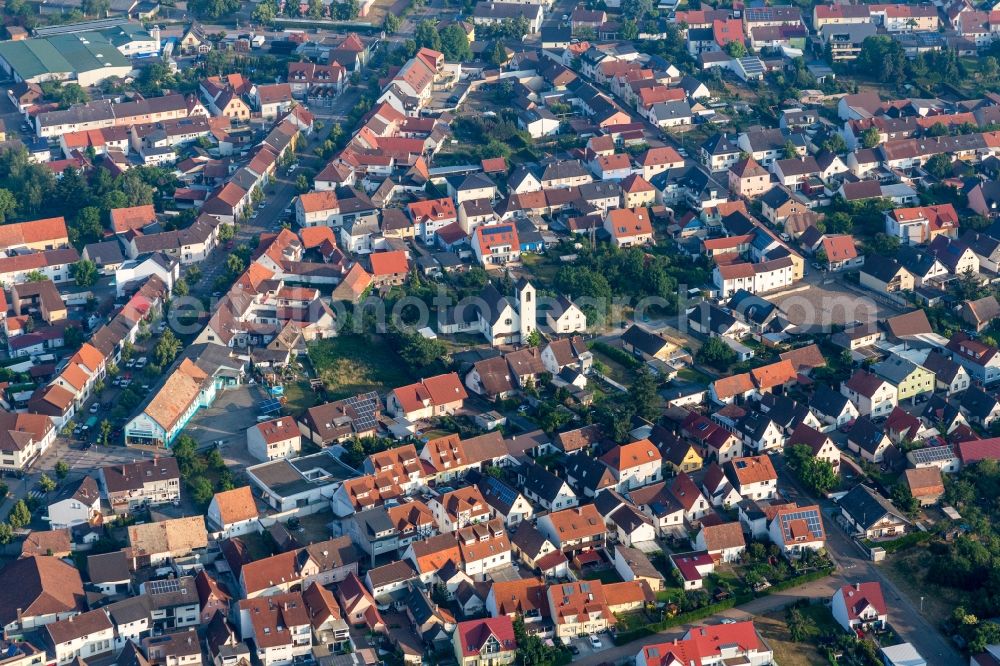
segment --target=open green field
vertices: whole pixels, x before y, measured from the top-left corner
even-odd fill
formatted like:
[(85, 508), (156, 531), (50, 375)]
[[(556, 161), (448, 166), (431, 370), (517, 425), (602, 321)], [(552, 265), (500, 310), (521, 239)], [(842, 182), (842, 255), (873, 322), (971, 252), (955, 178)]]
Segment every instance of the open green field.
[(754, 618), (756, 627), (774, 651), (774, 661), (778, 664), (829, 664), (828, 659), (812, 644), (815, 638), (827, 632), (835, 632), (840, 630), (833, 620), (830, 610), (825, 604), (815, 604), (801, 609), (803, 614), (814, 622), (817, 630), (809, 640), (798, 642), (792, 641), (785, 619), (785, 611), (781, 610)]
[(308, 345), (309, 356), (318, 377), (322, 379), (328, 392), (329, 399), (334, 400), (370, 391), (384, 392), (393, 388), (410, 383), (413, 379), (408, 372), (405, 364), (383, 339), (378, 337), (349, 334), (313, 342)]

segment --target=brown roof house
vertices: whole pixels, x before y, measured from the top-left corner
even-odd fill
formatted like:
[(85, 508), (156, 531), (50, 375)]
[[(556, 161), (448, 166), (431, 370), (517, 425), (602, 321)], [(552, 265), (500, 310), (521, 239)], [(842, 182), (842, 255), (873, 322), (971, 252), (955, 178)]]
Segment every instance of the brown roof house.
[(912, 496), (917, 499), (921, 506), (927, 506), (935, 504), (943, 496), (945, 489), (940, 468), (936, 466), (928, 466), (919, 468), (905, 470), (902, 479), (910, 490)]
[(360, 555), (349, 536), (343, 536), (246, 563), (241, 567), (240, 583), (246, 599), (290, 590), (297, 585), (306, 586), (313, 581), (326, 585), (342, 581), (351, 574), (357, 574)]
[(705, 551), (712, 557), (715, 562), (732, 562), (737, 560), (746, 549), (746, 544), (740, 521), (710, 525), (703, 525), (693, 541), (691, 546), (700, 551)]
[(208, 544), (208, 536), (205, 525), (205, 517), (199, 515), (134, 525), (128, 528), (129, 547), (126, 554), (134, 561), (135, 566), (154, 566), (171, 559), (188, 555), (194, 551), (206, 548)]
[(106, 495), (114, 513), (122, 513), (143, 505), (155, 505), (178, 501), (180, 497), (180, 474), (176, 459), (172, 457), (159, 457), (135, 463), (109, 466), (100, 470), (99, 481), (101, 488)]
[(76, 568), (55, 557), (47, 556), (30, 556), (13, 561), (0, 570), (0, 623), (6, 634), (18, 634), (52, 622), (76, 615), (86, 608), (82, 580)]
[(1000, 305), (995, 296), (990, 295), (983, 298), (975, 300), (968, 300), (963, 303), (959, 314), (962, 319), (977, 331), (981, 331), (988, 327), (991, 323), (1000, 317)]

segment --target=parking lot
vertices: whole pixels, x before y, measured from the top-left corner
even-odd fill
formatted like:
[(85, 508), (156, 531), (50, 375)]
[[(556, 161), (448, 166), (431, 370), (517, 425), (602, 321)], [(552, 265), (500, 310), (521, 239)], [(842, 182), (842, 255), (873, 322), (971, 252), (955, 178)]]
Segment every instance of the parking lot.
[(601, 632), (595, 635), (599, 644), (592, 643), (591, 636), (586, 636), (573, 638), (570, 642), (570, 649), (573, 653), (575, 657), (599, 653), (610, 648), (614, 645), (611, 635), (607, 632)]
[(783, 310), (787, 318), (793, 325), (804, 327), (812, 331), (830, 331), (832, 326), (839, 326), (855, 321), (866, 323), (881, 320), (899, 313), (895, 310), (847, 287), (837, 278), (818, 274), (815, 270), (811, 270), (804, 281), (794, 288), (768, 298)]
[(250, 457), (246, 448), (246, 430), (257, 423), (258, 412), (257, 405), (266, 398), (265, 391), (258, 385), (244, 385), (221, 391), (212, 407), (198, 411), (183, 432), (194, 438), (200, 447), (209, 447), (221, 440), (220, 451), (229, 466), (243, 467), (261, 462)]
[(38, 460), (32, 467), (32, 472), (51, 472), (59, 461), (65, 462), (73, 471), (88, 472), (107, 466), (137, 461), (152, 458), (154, 454), (147, 451), (115, 445), (104, 446), (94, 445), (84, 451), (80, 442), (74, 442), (62, 437), (58, 437), (48, 450)]

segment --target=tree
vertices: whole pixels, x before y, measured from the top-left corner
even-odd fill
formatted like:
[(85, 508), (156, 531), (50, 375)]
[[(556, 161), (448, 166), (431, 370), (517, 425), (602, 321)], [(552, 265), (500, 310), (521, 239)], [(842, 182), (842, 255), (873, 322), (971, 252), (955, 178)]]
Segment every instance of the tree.
[(656, 390), (656, 384), (648, 367), (642, 364), (636, 373), (635, 378), (628, 390), (629, 400), (640, 417), (652, 421), (658, 417), (661, 411), (660, 406), (660, 400)]
[(305, 174), (300, 173), (297, 177), (296, 182), (296, 189), (300, 194), (308, 192), (312, 188), (308, 178)]
[(795, 159), (798, 155), (797, 148), (795, 144), (791, 139), (787, 139), (784, 144), (783, 149), (783, 159)]
[(56, 482), (46, 474), (43, 473), (40, 477), (38, 481), (39, 486), (43, 492), (47, 494), (50, 493), (56, 489)]
[(162, 335), (156, 345), (154, 353), (157, 360), (157, 365), (165, 369), (176, 357), (180, 351), (182, 346), (180, 341), (169, 328)]
[[(240, 4), (239, 0), (191, 0), (188, 4), (189, 10), (199, 15), (214, 19), (237, 12), (240, 8)], [(210, 54), (215, 52), (214, 49)]]
[(322, 0), (309, 0), (308, 5), (308, 15), (314, 19), (318, 19), (323, 18), (326, 8)]
[(107, 418), (101, 421), (99, 428), (99, 435), (100, 443), (104, 446), (108, 446), (110, 437), (112, 430), (112, 424)]
[(435, 21), (424, 19), (417, 26), (414, 33), (414, 38), (418, 48), (429, 48), (439, 51), (442, 49), (442, 37), (437, 30)]
[(13, 527), (6, 522), (0, 522), (0, 545), (6, 545), (12, 542), (14, 537)]
[(997, 58), (993, 56), (987, 56), (980, 62), (980, 73), (984, 79), (989, 80), (996, 79), (1000, 70), (1000, 65)]
[(227, 242), (234, 239), (236, 230), (234, 225), (228, 224), (220, 224), (218, 231), (218, 237), (220, 242)]
[(877, 233), (871, 240), (867, 242), (865, 248), (867, 253), (872, 254), (886, 256), (894, 256), (898, 250), (900, 243), (899, 237), (891, 236), (884, 233)]
[(24, 499), (20, 499), (13, 507), (8, 517), (8, 521), (14, 529), (20, 529), (27, 526), (31, 521), (31, 513)]
[(5, 483), (0, 482), (0, 501), (6, 499), (9, 493), (9, 486)]
[(733, 58), (742, 58), (746, 56), (747, 52), (745, 44), (739, 40), (734, 40), (729, 42), (725, 45), (724, 49), (729, 56)]
[(622, 38), (628, 41), (633, 41), (639, 38), (639, 27), (637, 22), (633, 19), (626, 19), (622, 25)]
[(17, 207), (17, 200), (13, 193), (8, 189), (4, 188), (0, 188), (0, 224), (2, 224), (6, 221), (8, 217), (12, 216), (16, 213)]
[(101, 208), (94, 206), (85, 206), (78, 211), (69, 228), (71, 239), (77, 247), (81, 247), (85, 244), (99, 240), (103, 236), (102, 216), (102, 212)]
[(897, 482), (892, 488), (890, 498), (895, 506), (908, 515), (912, 515), (916, 514), (919, 508), (919, 502), (913, 495), (907, 484), (902, 482)]
[(211, 483), (205, 476), (196, 476), (189, 481), (189, 485), (192, 497), (196, 503), (203, 506), (208, 504), (212, 499), (214, 495), (214, 491)]
[(63, 481), (67, 476), (70, 470), (68, 464), (64, 461), (58, 461), (55, 466), (54, 470), (58, 479)]
[(174, 286), (173, 294), (177, 296), (184, 296), (188, 295), (189, 291), (189, 287), (187, 281), (183, 278), (179, 278)]
[(838, 133), (831, 133), (822, 144), (822, 148), (836, 154), (846, 153), (848, 149), (846, 142), (842, 136)]
[(861, 142), (863, 147), (869, 149), (873, 148), (879, 145), (880, 141), (881, 141), (880, 134), (877, 128), (873, 126), (868, 128), (862, 133)]
[(853, 222), (851, 216), (841, 210), (833, 213), (825, 215), (823, 219), (824, 228), (826, 233), (839, 234), (851, 234), (853, 229)]
[(788, 467), (794, 472), (801, 482), (817, 494), (826, 494), (836, 487), (838, 480), (837, 475), (830, 463), (815, 457), (810, 446), (803, 444), (796, 444), (786, 449), (785, 454)]
[(943, 179), (952, 175), (953, 171), (953, 167), (951, 155), (947, 153), (938, 153), (930, 158), (925, 164), (924, 169), (933, 176), (939, 180)]
[(27, 282), (39, 282), (49, 280), (41, 271), (37, 270), (30, 270), (25, 276)]
[(257, 5), (252, 14), (253, 20), (264, 24), (271, 24), (274, 20), (277, 14), (277, 8), (271, 0), (265, 0)]
[(488, 56), (489, 62), (495, 66), (499, 67), (505, 64), (508, 59), (506, 49), (499, 40), (495, 40), (491, 48)]
[(447, 60), (451, 61), (464, 62), (472, 60), (472, 53), (466, 32), (460, 25), (453, 23), (446, 27), (441, 31), (439, 40), (442, 52)]
[(391, 12), (386, 14), (383, 24), (384, 31), (389, 35), (396, 33), (401, 25), (401, 19)]
[(736, 352), (719, 337), (710, 337), (702, 346), (698, 351), (696, 355), (696, 360), (700, 363), (710, 366), (719, 370), (725, 370), (737, 360)]
[(82, 287), (90, 287), (96, 283), (98, 275), (98, 271), (96, 265), (92, 261), (85, 259), (81, 259), (72, 266), (72, 272), (76, 285)]
[(226, 264), (227, 270), (231, 276), (235, 277), (243, 273), (246, 267), (245, 263), (241, 257), (236, 254), (232, 254), (227, 257)]
[(110, 0), (83, 0), (81, 8), (86, 16), (105, 16), (110, 9)]

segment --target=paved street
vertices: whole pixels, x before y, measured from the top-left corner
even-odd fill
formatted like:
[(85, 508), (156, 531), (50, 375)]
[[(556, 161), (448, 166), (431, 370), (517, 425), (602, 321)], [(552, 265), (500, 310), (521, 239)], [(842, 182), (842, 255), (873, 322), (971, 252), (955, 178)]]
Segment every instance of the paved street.
[[(744, 620), (779, 610), (800, 599), (808, 599), (828, 601), (839, 587), (857, 582), (874, 580), (881, 583), (890, 611), (890, 624), (903, 640), (912, 643), (928, 663), (948, 666), (966, 663), (961, 656), (937, 628), (940, 618), (929, 617), (919, 610), (919, 601), (906, 597), (881, 570), (886, 564), (876, 565), (865, 557), (860, 550), (834, 520), (840, 509), (831, 501), (822, 500), (820, 504), (827, 533), (827, 549), (837, 565), (837, 570), (832, 576), (788, 590), (756, 599), (739, 607), (728, 610), (691, 626), (715, 624), (723, 617)], [(682, 637), (688, 627), (678, 627), (622, 645), (588, 654), (583, 653), (573, 660), (575, 666), (596, 666), (603, 663), (617, 664), (631, 660), (642, 647)], [(788, 498), (802, 505), (817, 503), (795, 480), (793, 475), (785, 469), (780, 455), (772, 458), (782, 481), (782, 491)]]

